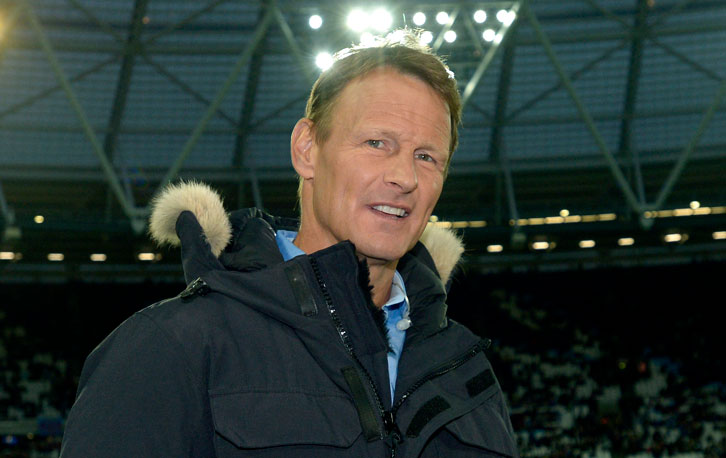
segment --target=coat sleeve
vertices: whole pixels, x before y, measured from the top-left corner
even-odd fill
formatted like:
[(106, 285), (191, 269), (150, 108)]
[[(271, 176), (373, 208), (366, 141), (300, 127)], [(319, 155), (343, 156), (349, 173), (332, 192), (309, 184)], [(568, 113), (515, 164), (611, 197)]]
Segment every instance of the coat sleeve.
[(174, 337), (163, 330), (149, 317), (140, 312), (131, 317), (114, 331), (93, 351), (84, 364), (76, 400), (66, 423), (61, 452), (61, 458), (114, 457), (124, 458), (148, 456), (165, 457), (214, 456), (212, 442), (213, 430), (205, 390), (201, 387), (200, 376), (191, 369), (184, 350)]

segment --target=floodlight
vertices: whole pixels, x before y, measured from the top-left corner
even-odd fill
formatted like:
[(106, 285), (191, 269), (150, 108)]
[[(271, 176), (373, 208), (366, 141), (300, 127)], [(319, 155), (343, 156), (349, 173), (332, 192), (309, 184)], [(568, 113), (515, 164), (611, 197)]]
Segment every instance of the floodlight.
[(45, 219), (43, 215), (36, 215), (34, 218), (34, 222), (37, 224), (42, 224), (45, 220)]
[(424, 45), (427, 45), (433, 41), (433, 36), (432, 32), (428, 31), (424, 31), (420, 36), (420, 43)]
[(360, 37), (360, 44), (363, 46), (368, 47), (372, 47), (375, 43), (376, 40), (374, 35), (372, 33), (368, 32), (364, 32)]
[(413, 15), (413, 21), (415, 25), (420, 26), (424, 25), (426, 21), (426, 15), (422, 12), (418, 12)]
[(481, 23), (485, 22), (487, 18), (487, 13), (483, 10), (477, 10), (474, 14), (473, 19), (474, 17), (475, 22), (480, 23)]
[(449, 17), (448, 13), (442, 11), (436, 14), (436, 20), (439, 24), (443, 25), (449, 22)]
[(334, 61), (332, 55), (326, 52), (320, 52), (316, 57), (316, 64), (320, 69), (324, 71), (331, 67)]
[(495, 39), (496, 35), (496, 31), (492, 29), (486, 29), (482, 34), (483, 39), (488, 42), (492, 42)]
[(355, 31), (361, 32), (369, 27), (370, 19), (369, 15), (365, 12), (359, 9), (355, 9), (347, 16), (347, 26)]
[(456, 40), (457, 36), (456, 32), (452, 30), (448, 30), (444, 35), (444, 39), (449, 43), (453, 43)]
[(322, 25), (323, 21), (322, 17), (316, 14), (309, 17), (309, 26), (313, 29), (319, 29)]
[(376, 31), (381, 32), (385, 32), (391, 28), (393, 22), (393, 18), (389, 12), (382, 8), (378, 8), (371, 14), (370, 19), (370, 24)]
[(516, 18), (516, 13), (512, 11), (508, 11), (503, 9), (497, 12), (496, 16), (498, 21), (507, 26), (512, 24)]

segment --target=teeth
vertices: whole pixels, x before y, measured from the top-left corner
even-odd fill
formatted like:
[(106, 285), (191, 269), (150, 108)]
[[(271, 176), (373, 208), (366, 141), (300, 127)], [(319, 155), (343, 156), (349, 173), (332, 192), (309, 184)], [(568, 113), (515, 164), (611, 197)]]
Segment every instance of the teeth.
[(402, 209), (388, 206), (384, 205), (377, 205), (379, 206), (374, 206), (373, 208), (384, 213), (397, 216), (402, 217), (406, 215), (406, 211)]

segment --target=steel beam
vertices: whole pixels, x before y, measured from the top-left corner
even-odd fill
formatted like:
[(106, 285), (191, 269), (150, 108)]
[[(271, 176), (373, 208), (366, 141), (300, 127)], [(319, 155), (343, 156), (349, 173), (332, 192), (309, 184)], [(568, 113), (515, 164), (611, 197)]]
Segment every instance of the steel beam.
[(0, 214), (5, 222), (5, 226), (11, 226), (15, 224), (15, 216), (13, 211), (8, 205), (7, 201), (5, 197), (3, 189), (2, 183), (0, 180)]
[[(570, 80), (574, 82), (588, 72), (593, 69), (602, 62), (610, 58), (616, 52), (624, 48), (629, 41), (627, 38), (621, 40), (614, 46), (608, 49), (591, 61), (587, 63), (574, 72), (569, 75)], [(522, 113), (548, 97), (548, 96), (562, 88), (563, 82), (559, 79), (554, 84), (545, 90), (531, 98), (516, 109), (510, 112), (505, 121), (509, 123), (518, 117)]]
[(276, 1), (272, 0), (269, 4), (268, 8), (271, 10), (278, 25), (297, 63), (298, 67), (302, 72), (308, 84), (311, 85), (315, 82), (316, 78), (311, 71), (310, 67), (299, 46), (289, 25), (285, 19), (281, 11), (277, 5)]
[(647, 18), (649, 7), (646, 0), (636, 0), (637, 13), (634, 20), (630, 55), (625, 97), (623, 105), (623, 115), (620, 128), (619, 145), (618, 154), (622, 157), (628, 157), (631, 161), (631, 169), (641, 206), (645, 204), (645, 192), (643, 186), (642, 174), (637, 157), (637, 152), (633, 152), (632, 141), (632, 131), (643, 58), (643, 43), (648, 29)]
[[(135, 0), (134, 7), (128, 30), (128, 34), (125, 45), (125, 51), (121, 64), (112, 106), (104, 141), (104, 152), (109, 161), (113, 163), (114, 157), (129, 91), (136, 55), (139, 48), (143, 25), (143, 17), (145, 16), (149, 0)], [(128, 201), (135, 207), (133, 196), (127, 179), (123, 180)], [(111, 190), (109, 187), (108, 192), (110, 197)], [(109, 205), (107, 211), (112, 210)], [(108, 202), (112, 202), (109, 197)]]
[(135, 221), (141, 216), (138, 210), (129, 203), (122, 189), (117, 175), (112, 165), (108, 160), (96, 135), (91, 126), (84, 110), (80, 104), (71, 86), (35, 13), (28, 3), (24, 0), (27, 14), (33, 29), (38, 38), (55, 75), (64, 91), (74, 112), (76, 113), (84, 132), (101, 164), (104, 174), (112, 189), (123, 211), (131, 221), (133, 226)]
[[(502, 44), (504, 47), (501, 69), (498, 84), (497, 95), (494, 110), (494, 122), (492, 128), (490, 143), (490, 156), (492, 161), (498, 161), (503, 172), (508, 205), (510, 217), (516, 222), (519, 218), (512, 174), (506, 154), (502, 147), (503, 133), (505, 122), (506, 112), (511, 83), (511, 79), (515, 50), (514, 38), (510, 33)], [(515, 222), (515, 233), (519, 229)]]
[[(480, 62), (469, 81), (466, 85), (462, 94), (462, 109), (464, 108), (478, 86), (482, 77), (495, 57), (497, 51), (513, 22), (508, 25), (502, 24), (491, 46)], [(516, 2), (510, 11), (514, 12), (518, 17), (522, 2)]]
[(457, 18), (460, 11), (460, 7), (456, 6), (453, 10), (449, 17), (448, 23), (444, 24), (431, 47), (434, 53), (438, 53), (438, 51), (442, 45), (444, 40), (444, 35), (452, 28), (454, 23)]
[(689, 142), (684, 149), (660, 190), (658, 195), (653, 205), (653, 209), (657, 210), (661, 209), (666, 200), (669, 196), (676, 182), (680, 176), (686, 165), (690, 156), (708, 127), (715, 113), (726, 94), (726, 79), (724, 79), (719, 86), (717, 93), (713, 101), (704, 114), (698, 127)]
[(205, 112), (186, 143), (181, 152), (159, 185), (159, 189), (165, 185), (176, 177), (186, 159), (199, 140), (211, 118), (217, 110), (241, 72), (249, 60), (262, 39), (266, 34), (274, 14), (274, 8), (267, 8), (266, 14), (260, 22), (257, 27), (251, 41), (242, 53), (225, 81), (212, 102)]
[(587, 109), (581, 100), (568, 76), (565, 72), (550, 42), (548, 37), (542, 29), (536, 16), (531, 10), (525, 0), (523, 3), (523, 9), (555, 70), (576, 107), (578, 112), (604, 156), (618, 187), (624, 195), (629, 206), (636, 214), (641, 214), (643, 210), (636, 197), (629, 185), (612, 154), (609, 150), (604, 140)]

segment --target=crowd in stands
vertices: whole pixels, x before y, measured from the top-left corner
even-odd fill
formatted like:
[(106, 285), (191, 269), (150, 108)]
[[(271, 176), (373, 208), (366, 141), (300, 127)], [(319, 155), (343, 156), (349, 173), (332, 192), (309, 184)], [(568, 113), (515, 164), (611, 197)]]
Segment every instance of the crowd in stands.
[[(614, 304), (612, 295), (582, 299), (580, 303), (531, 292), (542, 285), (523, 288), (499, 281), (496, 287), (475, 279), (457, 295), (451, 295), (450, 315), (495, 342), (487, 352), (511, 407), (512, 420), (522, 457), (649, 458), (653, 457), (712, 458), (726, 456), (726, 373), (713, 343), (720, 337), (710, 335), (713, 318), (707, 314), (708, 307), (691, 306), (688, 319), (670, 323), (671, 315), (656, 317), (654, 308), (622, 316), (632, 304)], [(32, 300), (32, 285), (0, 285), (0, 399), (0, 457), (57, 458), (63, 423), (73, 402), (82, 363), (88, 352), (124, 317), (153, 300), (144, 300), (139, 290), (128, 291), (129, 285), (105, 285), (107, 297), (113, 297), (112, 288), (123, 289), (137, 301), (128, 301), (79, 345), (59, 344), (63, 337), (87, 331), (90, 323), (83, 321), (85, 296), (76, 290), (72, 300), (80, 308), (68, 313), (46, 310), (42, 299)], [(67, 297), (54, 295), (53, 307), (62, 307)], [(88, 291), (89, 303), (97, 292)], [(38, 324), (52, 316), (52, 323)], [(600, 300), (610, 303), (600, 306), (594, 303)], [(15, 294), (2, 294), (14, 288)]]

